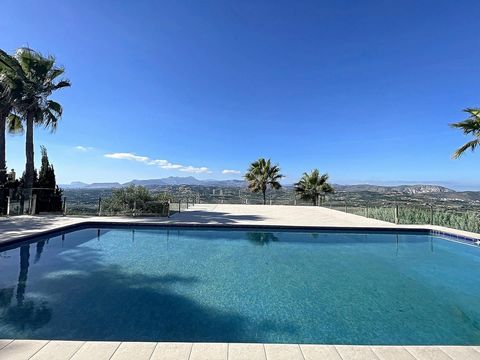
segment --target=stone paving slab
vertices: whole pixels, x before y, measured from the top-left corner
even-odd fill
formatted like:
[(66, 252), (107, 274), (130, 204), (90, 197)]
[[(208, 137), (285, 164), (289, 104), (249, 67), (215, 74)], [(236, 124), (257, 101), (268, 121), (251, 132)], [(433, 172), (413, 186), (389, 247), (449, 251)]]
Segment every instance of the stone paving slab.
[[(458, 360), (456, 359), (451, 357), (444, 352), (440, 347), (418, 346), (410, 346), (405, 348), (418, 360)], [(459, 360), (466, 360), (462, 358), (458, 358)]]
[(305, 360), (342, 360), (339, 353), (336, 348), (332, 345), (299, 345), (302, 352), (303, 356)]
[(357, 346), (342, 345), (338, 346), (335, 346), (340, 355), (342, 359), (363, 360), (380, 360), (378, 356), (375, 353), (370, 346)]
[(12, 342), (14, 340), (0, 340), (0, 350), (2, 349)]
[(191, 343), (158, 343), (155, 348), (150, 360), (187, 360), (189, 359), (193, 344)]
[(73, 360), (109, 360), (120, 346), (120, 342), (106, 342), (101, 341), (97, 342), (87, 342), (82, 345), (79, 349), (71, 358)]
[(194, 343), (190, 355), (189, 360), (227, 360), (228, 354), (228, 343)]
[(445, 346), (440, 349), (453, 359), (474, 360), (479, 359), (480, 357), (480, 352), (479, 352), (474, 349), (469, 347), (457, 346)]
[(404, 347), (400, 346), (377, 346), (372, 348), (373, 352), (376, 354), (379, 359), (384, 360), (415, 360), (415, 357), (408, 352)]
[(299, 345), (293, 344), (265, 344), (265, 348), (267, 360), (303, 360), (303, 356)]
[(79, 349), (84, 343), (79, 341), (50, 341), (29, 359), (34, 360), (57, 360), (70, 359)]
[(265, 349), (263, 344), (229, 344), (228, 353), (228, 360), (266, 360), (266, 356)]
[(129, 360), (133, 359), (138, 360), (149, 360), (152, 356), (154, 350), (157, 344), (150, 342), (122, 342), (113, 355), (109, 360)]
[(0, 360), (28, 360), (44, 347), (48, 344), (48, 341), (38, 340), (17, 340), (11, 342), (5, 347), (0, 350)]

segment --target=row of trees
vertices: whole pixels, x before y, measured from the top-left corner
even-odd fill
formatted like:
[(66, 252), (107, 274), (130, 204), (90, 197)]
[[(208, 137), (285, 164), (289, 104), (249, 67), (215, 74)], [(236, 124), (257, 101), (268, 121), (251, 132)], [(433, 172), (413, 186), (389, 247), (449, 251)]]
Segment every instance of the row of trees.
[[(253, 192), (261, 192), (263, 196), (263, 203), (266, 204), (266, 192), (268, 188), (277, 190), (281, 188), (280, 179), (285, 176), (280, 173), (280, 169), (278, 165), (272, 165), (271, 160), (261, 158), (252, 162), (245, 176), (249, 189)], [(304, 173), (300, 180), (295, 185), (295, 190), (300, 196), (302, 200), (311, 201), (314, 205), (318, 205), (318, 203), (325, 194), (334, 192), (333, 188), (328, 182), (328, 174), (320, 174), (319, 169), (315, 169), (310, 173)], [(480, 108), (468, 108), (463, 110), (470, 115), (466, 120), (450, 124), (454, 128), (462, 130), (465, 135), (473, 135), (474, 139), (466, 143), (454, 152), (453, 158), (458, 158), (468, 150), (475, 150), (480, 144)]]
[[(276, 190), (281, 189), (280, 179), (284, 177), (281, 173), (278, 165), (273, 165), (270, 159), (261, 158), (252, 162), (245, 175), (245, 179), (248, 184), (248, 188), (253, 192), (261, 192), (263, 196), (263, 203), (266, 204), (266, 193), (268, 188)], [(295, 185), (295, 190), (302, 200), (311, 201), (314, 205), (318, 205), (324, 195), (328, 193), (333, 193), (334, 189), (328, 182), (329, 174), (320, 174), (319, 169), (313, 169), (310, 174), (305, 172), (299, 181)]]
[(6, 155), (5, 132), (16, 133), (25, 131), (25, 171), (23, 179), (23, 185), (29, 195), (31, 195), (35, 179), (34, 150), (34, 126), (43, 126), (54, 131), (62, 114), (62, 106), (57, 102), (49, 98), (55, 91), (70, 86), (70, 82), (62, 77), (64, 73), (64, 68), (56, 65), (54, 56), (45, 56), (29, 48), (19, 48), (13, 56), (0, 49), (0, 185), (6, 184)]

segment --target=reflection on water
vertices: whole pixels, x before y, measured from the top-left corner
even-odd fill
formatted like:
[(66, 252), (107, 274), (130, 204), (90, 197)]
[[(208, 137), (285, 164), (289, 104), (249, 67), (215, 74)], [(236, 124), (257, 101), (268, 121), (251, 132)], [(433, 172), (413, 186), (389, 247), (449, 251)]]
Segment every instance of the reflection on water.
[(33, 262), (37, 263), (40, 259), (46, 242), (46, 241), (47, 240), (41, 240), (43, 241), (39, 241), (36, 245), (36, 250), (35, 261)]
[(263, 246), (269, 244), (267, 243), (278, 241), (278, 237), (273, 234), (275, 233), (267, 232), (247, 232), (246, 235), (247, 239), (254, 244)]
[[(20, 246), (20, 267), (17, 285), (16, 286), (16, 303), (13, 302), (14, 287), (0, 289), (0, 318), (7, 324), (19, 330), (31, 329), (32, 330), (37, 329), (47, 324), (51, 320), (52, 312), (46, 301), (25, 297), (27, 287), (30, 255), (30, 244)], [(46, 242), (42, 241), (37, 244), (37, 252), (36, 261), (40, 260), (42, 250), (45, 243)]]
[(22, 305), (24, 300), (28, 276), (29, 265), (30, 251), (30, 245), (25, 245), (20, 247), (20, 270), (18, 279), (17, 290), (17, 294), (16, 296), (18, 305)]

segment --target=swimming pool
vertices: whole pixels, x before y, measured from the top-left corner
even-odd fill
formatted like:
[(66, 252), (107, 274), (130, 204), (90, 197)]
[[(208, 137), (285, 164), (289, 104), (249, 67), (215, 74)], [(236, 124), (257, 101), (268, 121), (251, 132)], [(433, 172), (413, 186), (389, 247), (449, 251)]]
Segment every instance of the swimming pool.
[(0, 249), (0, 319), (0, 338), (148, 341), (183, 341), (350, 344), (480, 344), (480, 248), (423, 233), (358, 232), (254, 229), (149, 227), (111, 228), (83, 228)]

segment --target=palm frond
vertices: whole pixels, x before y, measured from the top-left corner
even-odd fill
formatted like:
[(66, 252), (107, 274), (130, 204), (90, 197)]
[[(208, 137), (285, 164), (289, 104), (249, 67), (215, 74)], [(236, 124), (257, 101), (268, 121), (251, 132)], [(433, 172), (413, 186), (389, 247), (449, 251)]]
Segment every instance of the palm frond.
[(8, 134), (9, 133), (15, 135), (24, 133), (24, 129), (22, 124), (22, 120), (18, 115), (14, 114), (10, 114), (7, 118), (6, 126)]
[(480, 141), (480, 108), (468, 108), (463, 110), (470, 115), (466, 120), (450, 124), (451, 127), (461, 129), (464, 135), (472, 135), (476, 138), (468, 142), (458, 149), (453, 153), (452, 158), (457, 159), (468, 149), (474, 151), (478, 145)]
[(63, 80), (61, 81), (60, 81), (56, 84), (52, 86), (52, 90), (55, 90), (71, 86), (71, 82), (68, 80)]
[(479, 139), (475, 139), (475, 140), (470, 141), (465, 144), (454, 152), (452, 156), (453, 159), (458, 159), (463, 153), (469, 149), (473, 152), (480, 143), (480, 141)]

